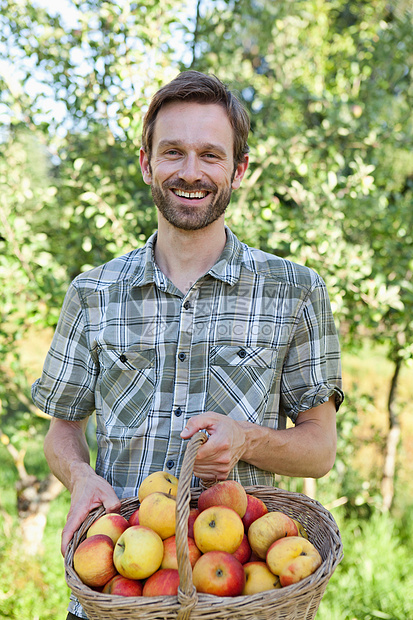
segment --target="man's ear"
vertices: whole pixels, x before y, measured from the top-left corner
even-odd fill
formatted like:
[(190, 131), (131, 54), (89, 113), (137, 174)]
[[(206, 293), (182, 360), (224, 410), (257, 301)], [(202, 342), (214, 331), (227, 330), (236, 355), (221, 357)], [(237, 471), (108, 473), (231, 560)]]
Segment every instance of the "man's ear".
[(144, 182), (149, 185), (151, 185), (152, 179), (150, 165), (148, 157), (145, 151), (141, 148), (140, 151), (140, 158), (139, 156), (140, 165)]
[(242, 180), (245, 174), (248, 167), (249, 162), (249, 158), (247, 154), (244, 155), (244, 160), (236, 166), (234, 177), (231, 185), (234, 190), (239, 188)]

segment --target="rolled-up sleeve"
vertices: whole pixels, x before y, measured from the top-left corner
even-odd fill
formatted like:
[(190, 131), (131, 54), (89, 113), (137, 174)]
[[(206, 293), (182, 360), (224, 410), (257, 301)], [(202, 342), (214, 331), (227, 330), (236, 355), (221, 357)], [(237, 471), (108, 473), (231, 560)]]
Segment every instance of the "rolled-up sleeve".
[(281, 405), (285, 414), (295, 421), (299, 413), (319, 405), (327, 401), (333, 394), (335, 397), (336, 409), (338, 409), (343, 400), (341, 372), (340, 349), (339, 341), (326, 287), (322, 279), (318, 277), (316, 283), (305, 300), (297, 319), (297, 325), (292, 335), (283, 369), (283, 376), (281, 384)]
[(42, 411), (52, 416), (72, 420), (82, 419), (90, 415), (95, 409), (95, 386), (98, 373), (98, 367), (91, 355), (85, 331), (81, 305), (78, 293), (72, 282), (66, 295), (56, 330), (44, 364), (42, 375), (32, 386), (32, 399), (36, 406)]

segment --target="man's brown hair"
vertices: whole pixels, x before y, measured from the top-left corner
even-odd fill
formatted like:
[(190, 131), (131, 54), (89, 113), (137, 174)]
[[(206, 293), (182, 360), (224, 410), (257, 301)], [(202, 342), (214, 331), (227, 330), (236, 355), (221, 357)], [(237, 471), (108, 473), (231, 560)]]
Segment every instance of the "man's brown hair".
[(233, 129), (234, 139), (234, 167), (244, 161), (244, 156), (250, 151), (247, 143), (250, 127), (250, 122), (247, 112), (237, 97), (214, 75), (207, 75), (192, 69), (181, 73), (169, 83), (156, 92), (151, 101), (143, 122), (142, 147), (150, 161), (152, 152), (152, 145), (155, 122), (160, 109), (167, 103), (181, 101), (196, 102), (208, 104), (221, 104), (225, 109)]

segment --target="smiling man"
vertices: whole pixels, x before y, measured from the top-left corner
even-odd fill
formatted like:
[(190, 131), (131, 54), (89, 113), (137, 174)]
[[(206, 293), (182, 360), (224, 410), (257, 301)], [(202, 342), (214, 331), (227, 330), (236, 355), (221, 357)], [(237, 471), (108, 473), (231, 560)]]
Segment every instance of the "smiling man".
[[(324, 282), (315, 271), (242, 244), (225, 224), (225, 212), (233, 191), (238, 189), (248, 168), (248, 115), (234, 95), (215, 77), (188, 70), (155, 93), (144, 120), (140, 162), (144, 181), (150, 186), (158, 214), (158, 228), (143, 247), (75, 278), (69, 289), (41, 378), (32, 386), (34, 404), (53, 417), (45, 441), (45, 453), (51, 470), (71, 491), (71, 506), (62, 537), (62, 550), (92, 508), (103, 505), (107, 512), (119, 510), (120, 498), (136, 495), (141, 481), (152, 471), (166, 470), (179, 477), (186, 440), (203, 428), (210, 438), (199, 450), (194, 469), (194, 482), (232, 478), (244, 484), (274, 484), (274, 474), (320, 478), (333, 467), (336, 447), (336, 411), (342, 401), (339, 344)], [(98, 452), (95, 472), (89, 465), (89, 451), (84, 434), (87, 418), (96, 411)], [(71, 600), (68, 618), (86, 617), (78, 602)], [(286, 417), (293, 423), (286, 429)]]

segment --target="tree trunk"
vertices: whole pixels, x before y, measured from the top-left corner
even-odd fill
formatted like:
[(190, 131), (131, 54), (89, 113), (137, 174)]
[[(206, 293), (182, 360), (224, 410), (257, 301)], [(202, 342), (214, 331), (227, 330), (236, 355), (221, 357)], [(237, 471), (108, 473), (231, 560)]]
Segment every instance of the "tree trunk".
[(18, 450), (10, 441), (9, 437), (0, 431), (1, 440), (12, 457), (19, 476), (16, 486), (17, 496), (17, 505), (20, 522), (20, 528), (25, 555), (35, 556), (41, 553), (43, 535), (51, 502), (57, 497), (64, 488), (61, 482), (50, 473), (44, 480), (39, 480), (34, 476), (27, 473), (24, 463), (25, 450)]
[(397, 449), (400, 437), (400, 423), (395, 408), (399, 374), (402, 364), (401, 358), (397, 357), (395, 364), (395, 368), (391, 382), (388, 400), (388, 409), (389, 429), (386, 441), (385, 457), (383, 470), (383, 474), (381, 486), (381, 492), (383, 500), (383, 509), (386, 511), (390, 510), (393, 501), (394, 491), (394, 478), (396, 465)]

